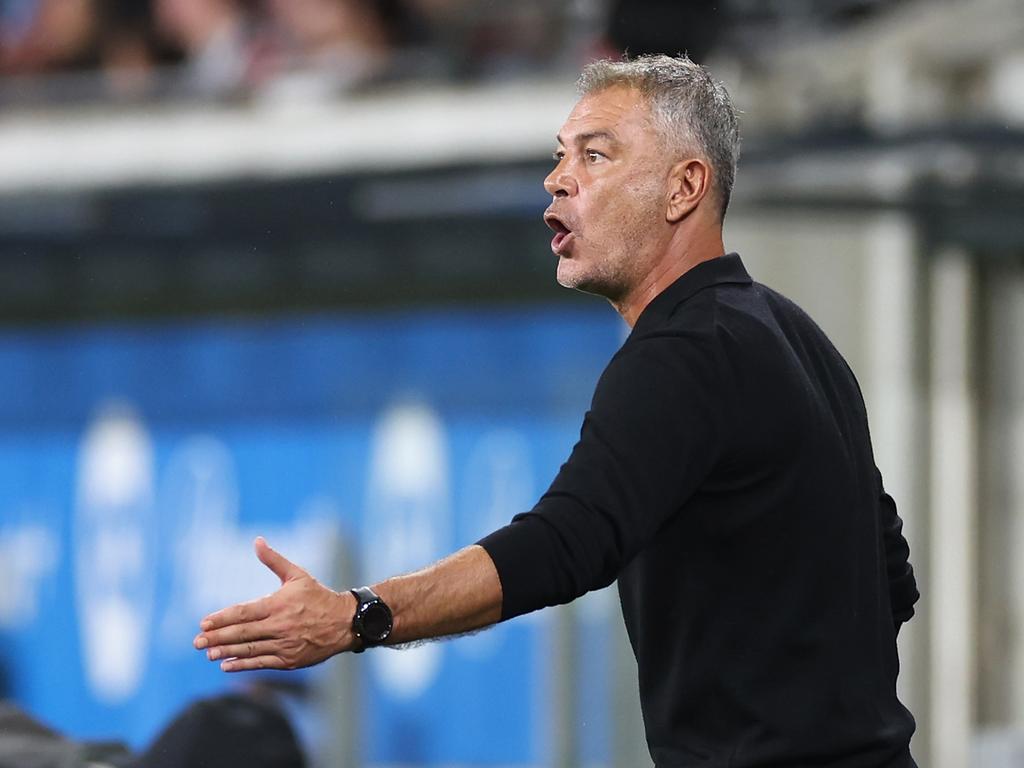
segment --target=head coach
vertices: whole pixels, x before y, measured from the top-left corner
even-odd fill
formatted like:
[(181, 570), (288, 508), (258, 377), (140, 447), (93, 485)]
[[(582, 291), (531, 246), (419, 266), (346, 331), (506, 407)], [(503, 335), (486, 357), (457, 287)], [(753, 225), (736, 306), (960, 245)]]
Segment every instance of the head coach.
[(194, 644), (227, 671), (308, 666), (341, 652), (462, 633), (575, 598), (618, 580), (622, 612), (638, 665), (640, 694), (649, 749), (657, 766), (895, 768), (915, 766), (908, 747), (915, 721), (896, 696), (898, 629), (912, 615), (918, 592), (900, 519), (873, 460), (864, 401), (852, 371), (819, 327), (794, 303), (750, 278), (738, 254), (724, 252), (722, 230), (739, 152), (738, 118), (724, 87), (685, 57), (656, 56), (588, 65), (579, 79), (580, 98), (558, 134), (554, 168), (543, 183), (552, 200), (543, 218), (553, 231), (559, 284), (606, 297), (632, 329), (601, 375), (573, 451), (535, 507), (477, 543), (421, 571), (350, 591), (332, 592), (257, 538), (257, 556), (283, 580), (277, 593), (206, 616)]

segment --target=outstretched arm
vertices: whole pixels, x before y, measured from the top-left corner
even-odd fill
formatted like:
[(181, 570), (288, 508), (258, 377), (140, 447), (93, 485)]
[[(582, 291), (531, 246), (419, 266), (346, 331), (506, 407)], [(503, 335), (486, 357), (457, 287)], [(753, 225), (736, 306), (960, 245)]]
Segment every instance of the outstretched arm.
[[(319, 583), (310, 574), (275, 551), (260, 536), (255, 543), (257, 557), (281, 579), (281, 588), (266, 597), (220, 610), (202, 619), (194, 647), (206, 650), (209, 660), (220, 660), (222, 670), (230, 672), (254, 669), (293, 669), (314, 665), (336, 654), (358, 647), (351, 625), (357, 602), (351, 592), (336, 592)], [(474, 544), (420, 571), (389, 579), (372, 587), (394, 613), (394, 626), (387, 644), (397, 644), (472, 631), (500, 621), (503, 593), (495, 566), (484, 549)]]

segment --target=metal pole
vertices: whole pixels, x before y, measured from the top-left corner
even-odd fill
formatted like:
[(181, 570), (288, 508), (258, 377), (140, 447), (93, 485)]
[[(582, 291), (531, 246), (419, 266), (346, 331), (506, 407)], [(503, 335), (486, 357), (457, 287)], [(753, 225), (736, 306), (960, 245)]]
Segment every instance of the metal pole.
[(1024, 734), (1024, 626), (1024, 558), (1020, 554), (1024, 549), (1024, 345), (1021, 341), (1024, 337), (1024, 268), (1017, 268), (1014, 275), (1004, 285), (1003, 290), (1006, 324), (1000, 330), (1009, 342), (1003, 347), (1007, 350), (1006, 369), (1007, 383), (1008, 417), (1004, 425), (1006, 452), (1003, 467), (1007, 493), (1006, 518), (1009, 522), (1010, 552), (1009, 619), (1013, 641), (1010, 650), (1010, 691), (1009, 724)]
[[(316, 768), (359, 768), (363, 763), (363, 745), (360, 739), (360, 715), (362, 710), (358, 700), (362, 689), (359, 671), (359, 659), (351, 654), (343, 654), (326, 662), (327, 669), (317, 692), (317, 696), (327, 729), (324, 750), (312, 760)], [(336, 565), (331, 582), (336, 587), (354, 585), (358, 574), (353, 549), (343, 536), (338, 536), (333, 561)]]
[(971, 265), (966, 253), (946, 252), (934, 261), (931, 285), (931, 395), (930, 406), (932, 430), (931, 483), (932, 527), (930, 541), (933, 557), (929, 588), (934, 597), (931, 607), (931, 707), (932, 729), (931, 765), (937, 768), (961, 768), (969, 764), (972, 718), (973, 714), (975, 583), (974, 535), (976, 528), (976, 452), (977, 435), (973, 383), (973, 286)]
[[(925, 310), (918, 289), (922, 268), (918, 253), (919, 244), (914, 224), (902, 213), (886, 212), (871, 219), (866, 229), (864, 294), (862, 322), (865, 332), (866, 366), (861, 379), (865, 393), (875, 455), (887, 489), (896, 502), (911, 549), (911, 559), (919, 582), (927, 585), (930, 571), (928, 533), (926, 442), (923, 427), (926, 417), (922, 403), (917, 351), (919, 345), (918, 322)], [(925, 589), (915, 619), (901, 629), (899, 640), (901, 671), (898, 683), (899, 697), (916, 716), (919, 728), (911, 746), (919, 765), (930, 765), (930, 690), (928, 614), (933, 590)]]
[(577, 694), (578, 669), (576, 659), (578, 645), (575, 603), (570, 603), (555, 609), (553, 620), (554, 628), (551, 678), (553, 685), (554, 716), (552, 722), (553, 767), (558, 768), (579, 768), (579, 758), (577, 749), (576, 726), (578, 721)]
[(640, 705), (636, 661), (620, 611), (609, 611), (608, 627), (612, 637), (612, 712), (611, 765), (615, 768), (639, 768), (652, 765), (647, 745)]

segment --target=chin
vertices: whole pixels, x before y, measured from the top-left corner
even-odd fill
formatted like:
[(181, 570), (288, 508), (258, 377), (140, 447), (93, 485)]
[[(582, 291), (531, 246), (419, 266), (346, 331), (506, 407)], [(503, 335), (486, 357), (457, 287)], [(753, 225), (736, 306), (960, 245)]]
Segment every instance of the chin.
[(559, 257), (556, 275), (557, 282), (562, 286), (566, 288), (577, 289), (581, 289), (581, 284), (587, 282), (587, 276), (585, 271), (577, 261), (564, 257)]
[(557, 281), (561, 286), (582, 292), (609, 298), (617, 293), (615, 288), (609, 285), (598, 276), (591, 273), (578, 261), (561, 257), (559, 261), (556, 276)]

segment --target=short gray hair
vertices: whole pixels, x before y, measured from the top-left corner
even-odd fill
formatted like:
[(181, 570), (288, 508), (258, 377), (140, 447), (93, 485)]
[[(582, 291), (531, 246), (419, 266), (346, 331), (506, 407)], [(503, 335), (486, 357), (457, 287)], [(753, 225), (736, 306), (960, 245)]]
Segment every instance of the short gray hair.
[(697, 151), (710, 164), (723, 219), (731, 196), (740, 150), (739, 117), (723, 84), (714, 80), (707, 71), (686, 56), (644, 55), (632, 60), (602, 60), (591, 63), (584, 68), (577, 84), (580, 95), (585, 96), (616, 86), (635, 88), (648, 102), (657, 129), (671, 149), (679, 151)]

